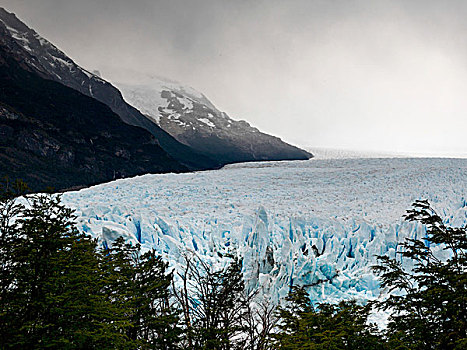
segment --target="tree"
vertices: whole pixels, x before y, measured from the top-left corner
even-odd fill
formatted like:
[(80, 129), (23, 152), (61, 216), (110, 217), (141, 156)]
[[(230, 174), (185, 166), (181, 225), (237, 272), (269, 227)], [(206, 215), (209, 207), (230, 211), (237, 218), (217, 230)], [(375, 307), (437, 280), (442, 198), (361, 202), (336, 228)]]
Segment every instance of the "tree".
[(14, 220), (23, 210), (24, 206), (16, 200), (16, 197), (24, 193), (26, 187), (23, 182), (18, 181), (11, 183), (7, 178), (0, 182), (0, 347), (3, 347), (4, 343), (9, 337), (10, 331), (11, 313), (9, 310), (9, 301), (11, 294), (11, 290), (14, 285), (14, 275), (15, 267), (12, 259), (15, 239), (18, 228), (18, 222)]
[[(380, 275), (382, 288), (386, 288), (393, 294), (386, 300), (376, 304), (378, 308), (391, 311), (391, 315), (388, 327), (387, 336), (393, 347), (416, 349), (467, 349), (467, 227), (454, 228), (446, 226), (427, 201), (415, 201), (405, 218), (409, 221), (418, 222), (426, 226), (426, 235), (417, 239), (408, 239), (401, 245), (401, 249), (398, 253), (400, 260), (391, 259), (386, 256), (378, 256), (379, 264), (373, 268)], [(441, 259), (438, 254), (440, 250), (447, 254), (448, 259)]]
[(186, 337), (186, 347), (190, 349), (243, 349), (247, 347), (247, 342), (245, 335), (247, 330), (246, 315), (253, 294), (246, 294), (241, 268), (241, 261), (233, 256), (225, 256), (232, 261), (224, 268), (217, 270), (196, 257), (191, 258), (187, 257), (185, 270), (179, 274), (182, 285), (179, 289), (174, 287), (175, 294), (182, 308)]
[(61, 204), (60, 196), (42, 195), (31, 195), (27, 197), (28, 205), (10, 204), (9, 208), (16, 208), (3, 218), (2, 237), (2, 250), (8, 253), (2, 260), (2, 274), (7, 270), (8, 280), (2, 287), (1, 311), (2, 315), (1, 339), (3, 348), (17, 348), (26, 349), (47, 347), (69, 349), (115, 348), (119, 343), (119, 337), (114, 324), (110, 322), (112, 315), (111, 305), (100, 292), (102, 288), (100, 277), (99, 257), (96, 253), (96, 241), (79, 232), (74, 225), (75, 218), (72, 210)]
[(136, 292), (137, 294), (136, 303), (139, 314), (138, 317), (139, 321), (135, 322), (136, 334), (147, 343), (147, 348), (156, 349), (178, 349), (182, 330), (179, 326), (179, 310), (175, 307), (171, 290), (171, 285), (173, 277), (172, 273), (167, 273), (168, 264), (162, 260), (153, 249), (139, 256), (137, 254), (136, 267)]
[(19, 183), (12, 187), (8, 182), (0, 200), (0, 278), (0, 348), (27, 349), (55, 348), (66, 349), (176, 349), (179, 343), (178, 311), (172, 306), (170, 290), (173, 275), (167, 272), (167, 265), (153, 250), (142, 254), (139, 245), (134, 247), (119, 238), (110, 249), (97, 249), (97, 241), (77, 230), (73, 211), (62, 204), (59, 195), (29, 195), (21, 200), (15, 197), (23, 187)]
[(272, 302), (264, 298), (260, 302), (256, 296), (247, 306), (247, 310), (244, 316), (245, 320), (246, 345), (245, 349), (254, 350), (262, 350), (271, 349), (272, 343), (272, 334), (277, 325), (278, 319), (276, 312), (277, 306)]
[(180, 341), (181, 330), (178, 325), (178, 311), (173, 305), (170, 289), (172, 281), (172, 274), (167, 272), (167, 264), (152, 250), (142, 254), (140, 245), (135, 246), (126, 242), (120, 236), (109, 248), (102, 251), (105, 256), (104, 268), (106, 279), (104, 290), (118, 311), (114, 316), (125, 321), (122, 325), (120, 332), (125, 335), (130, 342), (130, 348), (147, 349), (177, 349)]
[(338, 305), (322, 303), (316, 309), (311, 303), (308, 295), (303, 287), (293, 287), (290, 294), (286, 299), (287, 305), (278, 307), (279, 324), (278, 331), (274, 334), (276, 348), (289, 350), (300, 349), (320, 349), (325, 350), (338, 349), (361, 350), (385, 349), (385, 345), (378, 333), (375, 325), (368, 324), (368, 319), (370, 307), (357, 305), (355, 301), (341, 301)]

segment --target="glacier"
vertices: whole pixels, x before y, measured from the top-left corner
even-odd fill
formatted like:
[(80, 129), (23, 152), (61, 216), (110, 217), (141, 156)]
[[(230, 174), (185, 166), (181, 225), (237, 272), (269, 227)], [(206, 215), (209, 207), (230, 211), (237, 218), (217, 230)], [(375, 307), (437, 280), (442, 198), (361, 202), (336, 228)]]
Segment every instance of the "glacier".
[(287, 294), (292, 284), (306, 286), (314, 302), (333, 302), (343, 299), (355, 298), (363, 302), (385, 295), (370, 267), (376, 263), (375, 255), (386, 254), (394, 258), (400, 244), (406, 238), (421, 238), (426, 232), (421, 225), (404, 221), (402, 217), (416, 199), (428, 199), (447, 224), (457, 226), (467, 225), (467, 159), (414, 158), (322, 159), (317, 158), (307, 161), (244, 163), (227, 166), (220, 170), (178, 174), (154, 174), (119, 180), (64, 194), (61, 198), (65, 204), (75, 209), (79, 229), (99, 239), (102, 244), (110, 244), (118, 235), (135, 244), (140, 243), (144, 250), (153, 248), (167, 261), (172, 269), (183, 269), (185, 254), (195, 254), (216, 268), (228, 264), (227, 253), (233, 253), (243, 258), (243, 273), (248, 289), (258, 288), (263, 296), (276, 303)]

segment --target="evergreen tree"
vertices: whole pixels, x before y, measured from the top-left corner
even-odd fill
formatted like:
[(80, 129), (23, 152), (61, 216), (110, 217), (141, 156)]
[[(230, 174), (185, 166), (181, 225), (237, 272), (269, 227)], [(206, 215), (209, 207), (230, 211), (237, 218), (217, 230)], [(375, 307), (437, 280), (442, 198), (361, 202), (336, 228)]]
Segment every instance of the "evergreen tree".
[(287, 305), (278, 307), (279, 321), (279, 330), (272, 336), (276, 339), (275, 348), (291, 350), (306, 349), (318, 349), (323, 350), (340, 349), (359, 350), (386, 349), (385, 345), (378, 333), (375, 325), (368, 324), (368, 319), (370, 308), (357, 305), (355, 301), (343, 301), (336, 305), (332, 304), (319, 304), (317, 308), (313, 307), (304, 288), (294, 287), (286, 299)]
[(138, 247), (133, 246), (125, 242), (123, 238), (119, 237), (116, 241), (113, 242), (110, 248), (103, 248), (100, 252), (103, 259), (102, 265), (103, 293), (110, 302), (114, 310), (113, 319), (119, 321), (118, 332), (124, 340), (120, 345), (120, 349), (131, 349), (138, 348), (138, 344), (135, 338), (131, 337), (130, 330), (133, 326), (133, 317), (135, 313), (134, 295), (135, 285), (134, 287), (135, 270), (133, 264), (133, 257), (137, 252)]
[[(380, 264), (373, 269), (381, 276), (382, 287), (394, 293), (386, 300), (377, 304), (378, 307), (390, 311), (391, 315), (387, 334), (393, 347), (413, 349), (467, 349), (467, 227), (454, 228), (446, 226), (427, 201), (416, 201), (406, 216), (406, 220), (418, 222), (426, 226), (426, 236), (415, 239), (408, 239), (401, 246), (401, 251), (397, 252), (401, 260), (391, 259), (385, 256), (378, 257)], [(435, 251), (441, 249), (448, 255), (449, 259), (441, 259)], [(400, 260), (409, 263), (403, 265)]]
[(106, 277), (105, 292), (118, 310), (114, 316), (126, 321), (120, 331), (129, 341), (130, 348), (153, 349), (177, 349), (181, 331), (178, 325), (178, 311), (172, 304), (170, 289), (172, 281), (172, 274), (167, 273), (167, 264), (152, 250), (142, 254), (140, 245), (134, 246), (125, 242), (123, 238), (119, 237), (110, 248), (103, 251), (105, 255), (105, 265)]
[(75, 217), (72, 210), (64, 206), (57, 195), (29, 195), (22, 198), (16, 198), (25, 192), (24, 183), (0, 183), (0, 283), (0, 348), (27, 349), (53, 348), (60, 349), (174, 349), (178, 348), (181, 330), (178, 326), (178, 312), (173, 306), (170, 290), (172, 274), (167, 273), (167, 265), (153, 250), (141, 255), (140, 246), (133, 247), (121, 238), (116, 241), (111, 249), (97, 250), (97, 241), (78, 231), (75, 225)]
[(16, 197), (22, 194), (26, 188), (24, 184), (18, 181), (12, 184), (8, 179), (4, 179), (0, 184), (0, 348), (3, 348), (5, 344), (10, 337), (12, 331), (10, 327), (13, 319), (11, 310), (10, 300), (15, 283), (15, 265), (13, 259), (13, 254), (14, 244), (18, 230), (18, 222), (14, 219), (24, 210), (24, 206), (16, 200)]
[(167, 275), (167, 263), (160, 258), (153, 249), (141, 255), (138, 254), (135, 262), (136, 268), (136, 298), (135, 300), (138, 312), (134, 323), (135, 335), (144, 341), (147, 349), (177, 349), (180, 341), (181, 329), (179, 326), (179, 311), (173, 304), (173, 296), (170, 289), (173, 277), (171, 273)]
[(71, 349), (114, 348), (118, 343), (119, 336), (111, 320), (111, 306), (100, 292), (102, 288), (99, 270), (99, 259), (96, 253), (96, 242), (88, 237), (78, 232), (74, 225), (75, 218), (72, 211), (61, 204), (59, 196), (43, 195), (28, 196), (29, 205), (18, 207), (8, 229), (8, 253), (6, 264), (10, 269), (10, 282), (3, 292), (2, 299), (2, 347), (23, 349), (52, 348)]

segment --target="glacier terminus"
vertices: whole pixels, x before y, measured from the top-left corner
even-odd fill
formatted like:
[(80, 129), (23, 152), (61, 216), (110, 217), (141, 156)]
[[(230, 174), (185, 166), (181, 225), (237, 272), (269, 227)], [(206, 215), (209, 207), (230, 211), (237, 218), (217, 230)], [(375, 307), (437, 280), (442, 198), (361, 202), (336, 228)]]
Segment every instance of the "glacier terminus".
[(186, 253), (196, 255), (213, 266), (223, 266), (229, 262), (224, 255), (232, 252), (243, 259), (243, 273), (248, 288), (259, 288), (261, 294), (276, 302), (287, 295), (291, 285), (307, 286), (313, 302), (330, 301), (355, 298), (363, 302), (377, 298), (384, 293), (370, 267), (376, 263), (376, 255), (386, 254), (394, 258), (400, 244), (406, 237), (419, 238), (425, 234), (424, 228), (416, 223), (404, 222), (403, 215), (416, 199), (428, 199), (446, 223), (458, 226), (467, 225), (467, 159), (407, 158), (372, 158), (366, 159), (315, 159), (307, 161), (296, 161), (235, 164), (219, 170), (180, 174), (157, 174), (119, 180), (62, 195), (64, 203), (77, 210), (79, 228), (107, 245), (121, 235), (134, 244), (140, 243), (144, 249), (153, 248), (167, 260), (173, 269), (182, 269)]

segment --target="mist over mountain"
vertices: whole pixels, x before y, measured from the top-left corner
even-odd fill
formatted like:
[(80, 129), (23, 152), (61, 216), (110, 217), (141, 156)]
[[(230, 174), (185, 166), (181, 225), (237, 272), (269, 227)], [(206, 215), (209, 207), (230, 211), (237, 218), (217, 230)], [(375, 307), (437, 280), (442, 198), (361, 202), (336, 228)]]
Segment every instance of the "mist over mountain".
[[(0, 24), (4, 32), (4, 43), (9, 49), (9, 53), (26, 69), (45, 79), (53, 80), (105, 104), (127, 124), (140, 127), (150, 132), (158, 143), (170, 156), (191, 170), (200, 170), (217, 168), (225, 164), (242, 161), (262, 160), (309, 159), (311, 154), (283, 142), (278, 138), (261, 133), (244, 122), (233, 122), (217, 109), (204, 97), (198, 100), (194, 100), (195, 95), (184, 97), (182, 87), (175, 91), (166, 91), (166, 107), (171, 108), (172, 112), (163, 114), (161, 124), (153, 116), (158, 112), (158, 108), (148, 115), (144, 115), (124, 100), (119, 90), (96, 74), (81, 67), (55, 46), (27, 26), (14, 15), (0, 8)], [(170, 122), (175, 114), (183, 114), (185, 120), (190, 114), (193, 126), (180, 131), (180, 124)], [(193, 100), (193, 110), (187, 110), (177, 97)], [(211, 115), (216, 117), (218, 128), (212, 129), (211, 122), (203, 123)], [(219, 128), (223, 122), (230, 121), (231, 126), (228, 130), (226, 125)], [(138, 101), (133, 92), (130, 103)], [(150, 96), (144, 103), (151, 103)], [(162, 97), (155, 94), (156, 101)], [(135, 107), (142, 108), (140, 104)]]
[[(21, 178), (35, 191), (40, 191), (52, 186), (57, 190), (109, 181), (116, 178), (132, 176), (147, 173), (188, 171), (189, 170), (167, 154), (158, 144), (156, 139), (146, 130), (126, 124), (105, 105), (70, 88), (42, 77), (24, 68), (24, 63), (11, 55), (2, 39), (0, 45), (0, 78), (2, 85), (0, 92), (0, 177), (7, 176), (12, 179)], [(2, 27), (0, 32), (3, 36)]]
[(219, 163), (181, 144), (124, 101), (119, 91), (112, 85), (98, 76), (78, 66), (73, 60), (47, 40), (28, 27), (15, 16), (0, 7), (0, 24), (4, 31), (3, 40), (10, 50), (10, 54), (14, 56), (21, 62), (23, 67), (34, 72), (43, 78), (55, 81), (103, 103), (112, 109), (125, 123), (143, 128), (150, 132), (161, 146), (173, 157), (190, 169), (197, 170), (219, 167)]
[(145, 85), (116, 84), (121, 90), (125, 99), (172, 136), (182, 143), (223, 163), (268, 160), (304, 160), (312, 157), (311, 153), (285, 143), (277, 137), (271, 136), (261, 132), (245, 121), (235, 121), (225, 113), (218, 110), (206, 96), (190, 87), (186, 87), (181, 84), (154, 77)]

